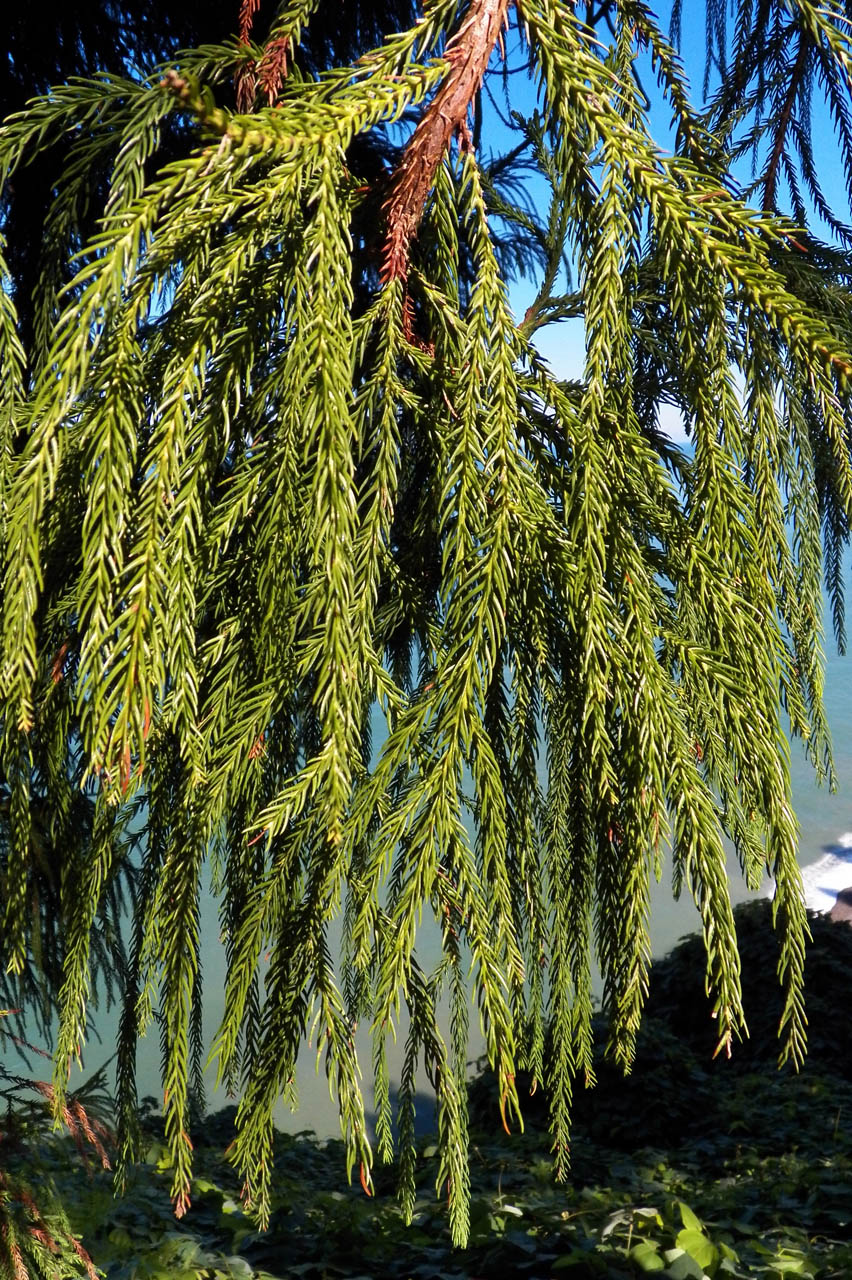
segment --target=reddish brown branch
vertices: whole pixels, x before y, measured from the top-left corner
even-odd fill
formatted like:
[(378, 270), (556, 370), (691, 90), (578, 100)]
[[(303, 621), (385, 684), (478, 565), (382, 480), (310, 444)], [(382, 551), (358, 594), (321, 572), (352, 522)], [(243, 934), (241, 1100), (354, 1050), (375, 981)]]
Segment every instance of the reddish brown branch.
[[(270, 106), (274, 104), (281, 86), (287, 74), (290, 54), (290, 36), (275, 36), (267, 41), (259, 63), (249, 59), (240, 66), (235, 75), (237, 107), (240, 112), (247, 113), (252, 109), (258, 87), (264, 93)], [(241, 0), (239, 20), (239, 39), (241, 44), (248, 45), (250, 41), (254, 18), (260, 7), (260, 0)]]
[(248, 44), (250, 40), (253, 21), (256, 14), (260, 7), (260, 0), (242, 0), (240, 7), (239, 20), (239, 39), (242, 44)]
[(257, 69), (258, 86), (265, 95), (269, 106), (274, 105), (283, 82), (286, 78), (288, 71), (290, 51), (290, 38), (286, 36), (274, 37), (267, 42)]
[(493, 49), (500, 35), (512, 0), (471, 0), (464, 20), (448, 44), (444, 56), (451, 68), (415, 129), (392, 180), (390, 195), (384, 206), (387, 222), (381, 277), (383, 283), (407, 277), (410, 245), (416, 233), (427, 197), (442, 159), (454, 135), (460, 135), (463, 145), (469, 145), (468, 112), (481, 83)]

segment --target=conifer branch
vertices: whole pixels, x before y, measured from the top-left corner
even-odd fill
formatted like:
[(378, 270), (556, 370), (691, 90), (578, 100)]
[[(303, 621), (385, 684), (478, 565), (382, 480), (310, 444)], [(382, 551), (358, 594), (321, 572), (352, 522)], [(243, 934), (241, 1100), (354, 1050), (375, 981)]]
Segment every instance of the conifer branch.
[[(647, 988), (649, 879), (670, 859), (674, 891), (689, 890), (699, 910), (722, 1052), (745, 1030), (726, 864), (728, 840), (751, 887), (773, 874), (784, 1008), (781, 1053), (798, 1062), (804, 1050), (804, 911), (788, 765), (787, 724), (830, 778), (831, 751), (823, 699), (822, 575), (842, 629), (842, 564), (852, 529), (852, 260), (740, 196), (726, 152), (691, 101), (679, 62), (642, 0), (611, 0), (612, 47), (602, 49), (565, 0), (515, 0), (542, 104), (507, 161), (482, 169), (466, 140), (467, 118), (512, 0), (430, 0), (420, 21), (354, 62), (281, 83), (275, 105), (230, 114), (212, 92), (255, 47), (202, 48), (144, 82), (106, 77), (64, 83), (0, 128), (0, 179), (62, 144), (48, 237), (60, 264), (46, 271), (33, 351), (24, 347), (0, 262), (0, 533), (2, 540), (0, 727), (0, 1006), (35, 991), (48, 952), (59, 1027), (53, 1106), (63, 1107), (68, 1067), (86, 1036), (96, 976), (121, 975), (119, 1182), (134, 1151), (135, 1043), (158, 1009), (176, 1207), (185, 1209), (191, 1181), (190, 1097), (198, 1079), (202, 982), (199, 892), (213, 857), (227, 962), (225, 1008), (214, 1046), (223, 1079), (243, 1091), (231, 1153), (258, 1221), (269, 1215), (275, 1104), (295, 1101), (299, 1048), (314, 1037), (339, 1113), (349, 1175), (373, 1186), (355, 1023), (371, 1027), (380, 1158), (394, 1146), (388, 1042), (408, 1008), (397, 1127), (401, 1203), (410, 1214), (416, 1192), (413, 1112), (419, 1061), (436, 1091), (440, 1179), (457, 1243), (469, 1232), (466, 1098), (468, 964), (504, 1123), (520, 1117), (517, 1074), (527, 1068), (548, 1094), (556, 1173), (567, 1174), (574, 1078), (593, 1079), (592, 964), (601, 968), (610, 1056), (629, 1068)], [(840, 82), (850, 56), (839, 13), (797, 0), (843, 138), (852, 134)], [(585, 366), (572, 381), (554, 376), (530, 342), (540, 323), (574, 314), (585, 320)], [(393, 123), (425, 105), (391, 185), (378, 283), (374, 228), (364, 226)], [(632, 70), (637, 39), (647, 45), (678, 126), (674, 156), (658, 151)], [(552, 194), (546, 217), (511, 194), (512, 161), (529, 154)], [(129, 961), (101, 923), (121, 918), (117, 891), (140, 861)], [(510, 314), (506, 277), (518, 261), (539, 271), (536, 300), (520, 325)], [(820, 191), (807, 141), (792, 110), (779, 162), (788, 177), (797, 145), (809, 191)], [(187, 129), (181, 154), (160, 151), (162, 122), (185, 108), (214, 140)], [(295, 55), (312, 0), (289, 0), (275, 29)], [(688, 452), (665, 436), (660, 405), (676, 405), (693, 440)], [(421, 918), (434, 916), (441, 948), (433, 971), (422, 969)], [(726, 97), (748, 114), (754, 67)], [(84, 236), (76, 205), (85, 190), (99, 216)], [(572, 261), (572, 293), (554, 294), (566, 247)], [(767, 137), (736, 119), (731, 149)], [(440, 1022), (440, 995), (450, 985), (449, 1038)], [(44, 849), (64, 851), (56, 884)], [(737, 46), (760, 54), (747, 21)], [(413, 236), (424, 248), (407, 289)], [(328, 942), (343, 905), (343, 948)], [(460, 133), (458, 164), (443, 161)]]
[(460, 135), (463, 149), (469, 149), (471, 145), (467, 123), (468, 113), (481, 83), (493, 50), (506, 22), (511, 0), (472, 0), (463, 20), (442, 54), (450, 69), (417, 125), (391, 182), (391, 192), (383, 208), (387, 223), (381, 272), (383, 282), (407, 279), (410, 245), (415, 235), (438, 168), (453, 138)]

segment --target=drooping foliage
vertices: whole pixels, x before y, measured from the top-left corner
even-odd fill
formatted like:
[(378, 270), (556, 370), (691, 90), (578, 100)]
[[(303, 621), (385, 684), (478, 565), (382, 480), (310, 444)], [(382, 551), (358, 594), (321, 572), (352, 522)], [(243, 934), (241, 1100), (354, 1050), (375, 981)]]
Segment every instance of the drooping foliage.
[[(21, 110), (30, 98), (74, 76), (92, 76), (103, 70), (130, 76), (161, 62), (183, 48), (218, 43), (239, 30), (249, 40), (254, 28), (262, 30), (276, 14), (275, 0), (184, 0), (179, 5), (163, 0), (106, 0), (99, 3), (66, 4), (59, 0), (45, 0), (38, 6), (4, 5), (0, 15), (0, 118)], [(67, 134), (49, 150), (32, 155), (0, 197), (0, 216), (4, 222), (13, 295), (21, 332), (29, 345), (36, 320), (45, 303), (45, 284), (65, 283), (73, 273), (69, 259), (69, 232), (77, 236), (76, 249), (93, 233), (106, 195), (110, 164), (85, 170), (65, 202), (65, 234), (53, 224), (46, 235), (43, 221), (67, 158), (65, 147), (72, 140)], [(374, 45), (394, 23), (405, 26), (414, 18), (411, 0), (348, 0), (344, 7), (332, 0), (320, 0), (317, 17), (296, 52), (300, 65), (313, 72), (339, 61), (350, 61)], [(174, 112), (164, 123), (158, 154), (159, 162), (186, 154), (194, 143), (192, 122)], [(265, 60), (247, 58), (242, 79), (220, 87), (226, 104), (234, 107), (241, 85), (243, 93), (261, 70), (275, 71), (274, 41)]]
[[(851, 512), (849, 263), (780, 217), (741, 200), (725, 143), (692, 107), (677, 56), (641, 0), (611, 6), (612, 38), (602, 44), (562, 0), (435, 0), (417, 23), (354, 62), (311, 75), (294, 56), (314, 5), (282, 4), (265, 46), (219, 45), (180, 55), (150, 78), (73, 78), (7, 121), (0, 134), (3, 180), (60, 139), (68, 153), (49, 223), (58, 243), (74, 242), (74, 203), (93, 170), (109, 175), (101, 219), (61, 294), (47, 277), (31, 351), (22, 352), (8, 295), (0, 293), (3, 538), (2, 668), (3, 764), (8, 803), (3, 865), (3, 953), (12, 975), (32, 963), (33, 799), (60, 815), (80, 785), (93, 804), (91, 847), (58, 886), (65, 937), (54, 1087), (57, 1107), (86, 1032), (93, 924), (134, 838), (141, 847), (119, 1050), (123, 1159), (134, 1156), (135, 1039), (156, 1015), (163, 1049), (164, 1115), (179, 1213), (189, 1203), (189, 1098), (201, 1061), (199, 893), (204, 865), (212, 863), (229, 963), (224, 1017), (212, 1049), (221, 1077), (242, 1091), (233, 1155), (258, 1220), (267, 1218), (274, 1102), (295, 1096), (295, 1057), (306, 1038), (318, 1046), (339, 1111), (349, 1166), (370, 1189), (372, 1159), (354, 1027), (370, 1026), (378, 1156), (395, 1151), (386, 1044), (399, 1033), (406, 1044), (396, 1115), (402, 1204), (414, 1204), (413, 1109), (419, 1063), (436, 1090), (442, 1188), (457, 1241), (467, 1237), (466, 1057), (472, 991), (507, 1126), (522, 1111), (514, 1080), (522, 1068), (548, 1086), (557, 1172), (566, 1174), (573, 1081), (592, 1075), (591, 961), (601, 967), (612, 1057), (629, 1067), (647, 986), (649, 882), (670, 846), (675, 891), (693, 895), (701, 915), (720, 1050), (743, 1031), (738, 952), (727, 881), (726, 839), (755, 890), (768, 870), (775, 880), (784, 1057), (804, 1054), (802, 974), (806, 921), (797, 866), (786, 726), (805, 739), (818, 772), (832, 771), (822, 697), (821, 575), (824, 562), (841, 622), (840, 560)], [(539, 106), (516, 122), (552, 202), (539, 220), (499, 200), (499, 165), (481, 166), (467, 116), (505, 27), (532, 67)], [(538, 356), (532, 338), (543, 322), (581, 314), (587, 350), (582, 379), (561, 381)], [(520, 322), (509, 309), (505, 267), (513, 217), (543, 261), (541, 293)], [(795, 11), (839, 76), (849, 76), (849, 44), (839, 12), (797, 0)], [(655, 145), (633, 67), (648, 52), (677, 127), (673, 155)], [(354, 164), (359, 138), (408, 138), (393, 172), (364, 181)], [(198, 145), (176, 160), (160, 156), (161, 134), (173, 116), (194, 122)], [(438, 922), (442, 958), (430, 972), (417, 959), (423, 913)], [(661, 404), (679, 408), (695, 448), (674, 446), (659, 426)], [(250, 65), (259, 95), (230, 111), (219, 86), (246, 85)], [(576, 264), (576, 291), (559, 293), (563, 257)], [(380, 189), (386, 221), (363, 219)], [(275, 85), (258, 71), (274, 51)]]
[[(799, 225), (807, 224), (810, 208), (817, 211), (834, 236), (848, 248), (852, 234), (847, 211), (839, 209), (825, 178), (836, 168), (848, 190), (852, 171), (852, 116), (850, 110), (848, 73), (820, 22), (808, 10), (779, 3), (743, 3), (730, 10), (721, 0), (709, 0), (706, 7), (707, 39), (706, 91), (714, 68), (720, 72), (719, 85), (710, 102), (710, 126), (725, 139), (732, 159), (751, 158), (751, 182), (746, 184), (747, 197), (765, 209), (789, 208)], [(845, 30), (850, 18), (848, 6), (839, 5), (830, 14)], [(673, 7), (673, 27), (680, 34), (683, 5), (677, 0)], [(827, 160), (826, 134), (833, 135), (833, 156)]]

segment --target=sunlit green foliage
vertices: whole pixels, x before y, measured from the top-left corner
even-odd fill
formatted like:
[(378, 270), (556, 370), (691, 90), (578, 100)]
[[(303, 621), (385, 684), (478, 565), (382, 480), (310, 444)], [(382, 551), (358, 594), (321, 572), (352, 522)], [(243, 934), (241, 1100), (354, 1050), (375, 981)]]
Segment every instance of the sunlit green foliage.
[[(348, 1166), (369, 1189), (373, 1175), (354, 1025), (370, 1026), (380, 1155), (393, 1152), (385, 1046), (390, 1035), (406, 1038), (399, 1108), (400, 1196), (410, 1212), (415, 1195), (411, 1110), (418, 1060), (437, 1093), (438, 1188), (447, 1196), (454, 1239), (469, 1235), (465, 1073), (469, 990), (473, 991), (505, 1124), (520, 1116), (515, 1076), (524, 1068), (547, 1084), (557, 1172), (566, 1173), (573, 1077), (592, 1074), (591, 958), (602, 968), (612, 1057), (630, 1066), (647, 984), (649, 882), (671, 844), (674, 888), (692, 893), (701, 914), (719, 1049), (726, 1053), (743, 1028), (739, 963), (726, 874), (726, 836), (752, 888), (775, 876), (784, 1057), (804, 1054), (802, 971), (805, 933), (784, 715), (823, 773), (831, 769), (822, 699), (821, 538), (836, 569), (851, 515), (848, 265), (779, 218), (740, 201), (724, 148), (693, 109), (673, 50), (638, 0), (613, 6), (613, 41), (603, 48), (562, 0), (518, 0), (511, 13), (540, 89), (539, 113), (521, 126), (552, 189), (553, 213), (540, 227), (546, 262), (568, 255), (578, 268), (576, 297), (557, 295), (553, 268), (523, 323), (513, 318), (489, 220), (490, 180), (463, 133), (436, 169), (411, 256), (353, 276), (354, 230), (366, 191), (348, 157), (353, 140), (427, 112), (456, 71), (451, 35), (498, 0), (442, 1), (357, 63), (308, 78), (294, 64), (273, 105), (236, 115), (215, 104), (215, 85), (258, 50), (207, 47), (147, 81), (72, 78), (0, 130), (0, 176), (6, 182), (38, 149), (71, 139), (48, 233), (74, 246), (74, 205), (90, 165), (111, 162), (113, 176), (99, 231), (77, 257), (78, 274), (60, 296), (47, 276), (27, 382), (9, 303), (0, 293), (2, 472), (5, 571), (2, 619), (3, 764), (8, 792), (8, 844), (3, 863), (3, 954), (13, 975), (29, 963), (35, 743), (52, 765), (36, 778), (49, 807), (82, 782), (94, 800), (92, 851), (60, 888), (67, 936), (54, 1085), (58, 1107), (86, 1030), (92, 925), (122, 862), (131, 810), (145, 837), (119, 1050), (122, 1160), (134, 1156), (135, 1038), (156, 1016), (162, 1043), (165, 1129), (178, 1212), (191, 1189), (190, 1096), (201, 1058), (198, 900), (203, 865), (212, 863), (229, 961), (224, 1018), (212, 1049), (222, 1077), (243, 1091), (232, 1155), (260, 1223), (268, 1218), (274, 1104), (294, 1094), (295, 1057), (306, 1038), (316, 1044), (339, 1108)], [(559, 381), (531, 345), (538, 324), (574, 312), (585, 320), (586, 364), (581, 381)], [(649, 48), (678, 129), (674, 155), (656, 147), (632, 69), (638, 47)], [(850, 46), (838, 13), (797, 0), (801, 22), (846, 77)], [(160, 127), (172, 111), (198, 120), (199, 147), (185, 159), (157, 162)], [(433, 973), (420, 966), (415, 943), (424, 911), (439, 923), (443, 957)], [(694, 443), (693, 457), (660, 433), (660, 404), (679, 407)], [(312, 5), (290, 0), (270, 38), (297, 42)], [(451, 1006), (449, 1037), (435, 1014), (443, 995)], [(342, 913), (341, 956), (330, 941)]]

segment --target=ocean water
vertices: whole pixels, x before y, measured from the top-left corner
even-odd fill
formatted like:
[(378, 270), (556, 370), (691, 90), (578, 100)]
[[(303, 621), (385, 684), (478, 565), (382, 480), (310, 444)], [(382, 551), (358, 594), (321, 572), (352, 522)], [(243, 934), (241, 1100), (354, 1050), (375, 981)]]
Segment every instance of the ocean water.
[[(794, 744), (791, 756), (794, 802), (800, 827), (800, 862), (803, 867), (808, 905), (818, 910), (831, 910), (837, 890), (852, 884), (852, 663), (852, 657), (842, 658), (831, 641), (828, 645), (826, 703), (831, 724), (838, 786), (834, 794), (818, 786), (801, 744)], [(300, 1106), (294, 1114), (281, 1103), (275, 1118), (280, 1127), (289, 1131), (311, 1129), (321, 1136), (339, 1135), (337, 1111), (330, 1097), (322, 1066), (316, 1071), (314, 1051), (306, 1047), (299, 1061), (298, 1076)], [(669, 875), (665, 872), (661, 883), (652, 885), (651, 932), (653, 955), (664, 955), (679, 939), (700, 927), (697, 910), (686, 892), (678, 902), (673, 899)], [(223, 950), (219, 942), (215, 903), (209, 897), (204, 905), (202, 925), (207, 942), (204, 949), (205, 1022), (209, 1037), (215, 1032), (222, 1011), (225, 969)], [(156, 1028), (139, 1047), (139, 1092), (160, 1096)], [(735, 903), (752, 897), (732, 858), (729, 867), (731, 894)], [(371, 1095), (369, 1075), (370, 1052), (368, 1037), (359, 1030), (357, 1039), (365, 1074), (365, 1097), (369, 1108)], [(423, 961), (437, 957), (437, 932), (425, 922), (420, 945)], [(424, 1093), (418, 1116), (423, 1127), (429, 1128), (433, 1113), (430, 1097)], [(482, 1044), (472, 1016), (471, 1060), (482, 1052)], [(213, 1109), (230, 1101), (221, 1093), (212, 1093), (212, 1078), (208, 1105)], [(391, 1073), (398, 1072), (402, 1054), (391, 1052)], [(102, 1027), (105, 1045), (109, 1045), (109, 1019)], [(767, 877), (762, 893), (771, 894), (773, 886)]]
[[(806, 905), (814, 911), (829, 912), (835, 904), (838, 892), (852, 885), (852, 657), (839, 654), (833, 638), (829, 638), (826, 647), (826, 679), (825, 700), (831, 732), (836, 780), (834, 792), (825, 784), (820, 786), (800, 740), (791, 742), (790, 765), (794, 809), (799, 827), (799, 863), (802, 868)], [(651, 929), (653, 955), (665, 954), (680, 937), (698, 927), (698, 917), (694, 906), (685, 899), (675, 903), (665, 880), (654, 888)], [(729, 877), (732, 900), (736, 903), (753, 898), (732, 856), (729, 862)], [(767, 875), (760, 896), (773, 897), (774, 883)]]
[(834, 793), (816, 785), (812, 768), (807, 763), (801, 744), (794, 744), (791, 759), (794, 805), (800, 828), (799, 849), (808, 906), (815, 910), (828, 911), (833, 906), (838, 890), (852, 885), (852, 654), (840, 656), (833, 641), (829, 639), (827, 646), (826, 687), (825, 701), (831, 729), (837, 786)]
[[(852, 657), (840, 657), (832, 641), (827, 644), (826, 701), (832, 733), (838, 787), (834, 793), (818, 786), (801, 744), (793, 744), (791, 759), (794, 801), (800, 829), (800, 863), (803, 868), (808, 905), (817, 910), (831, 910), (838, 890), (852, 885)], [(299, 1109), (294, 1113), (280, 1103), (275, 1122), (288, 1131), (311, 1129), (321, 1136), (338, 1136), (340, 1126), (321, 1064), (317, 1071), (314, 1049), (304, 1048), (298, 1067)], [(204, 1015), (206, 1040), (210, 1043), (220, 1021), (224, 1005), (225, 955), (220, 939), (216, 903), (208, 893), (202, 903)], [(654, 956), (665, 954), (679, 939), (700, 927), (698, 913), (687, 892), (675, 902), (667, 869), (660, 884), (652, 884), (651, 941)], [(138, 1048), (138, 1076), (140, 1096), (161, 1097), (157, 1025), (153, 1026)], [(100, 1011), (95, 1018), (100, 1040), (93, 1039), (84, 1052), (83, 1077), (110, 1057), (117, 1029), (117, 1012)], [(424, 964), (437, 959), (438, 931), (425, 920), (418, 948)], [(364, 1085), (366, 1105), (371, 1106), (369, 1038), (360, 1029), (356, 1036), (365, 1074)], [(729, 865), (731, 896), (736, 903), (752, 897), (732, 858)], [(214, 1091), (214, 1071), (208, 1070), (208, 1106), (212, 1111), (232, 1101), (221, 1091)], [(430, 1097), (424, 1093), (418, 1119), (423, 1127), (430, 1127), (433, 1111)], [(472, 1015), (471, 1061), (480, 1055), (483, 1047)], [(398, 1074), (402, 1049), (391, 1053), (391, 1075)], [(762, 893), (771, 896), (773, 886), (767, 877)], [(80, 1079), (75, 1069), (72, 1088)]]
[[(825, 784), (819, 785), (801, 740), (791, 742), (790, 765), (794, 809), (799, 827), (799, 863), (802, 868), (806, 903), (811, 910), (829, 912), (835, 904), (838, 891), (852, 885), (852, 652), (846, 656), (839, 654), (833, 638), (828, 637), (826, 647), (826, 677), (825, 700), (831, 732), (836, 780), (834, 792)], [(677, 903), (672, 898), (668, 881), (665, 876), (660, 885), (654, 885), (651, 924), (653, 954), (657, 956), (664, 954), (685, 934), (699, 928), (697, 910), (685, 896)], [(728, 868), (732, 901), (736, 903), (753, 898), (732, 856)], [(770, 897), (774, 894), (774, 882), (767, 876), (760, 895)]]

